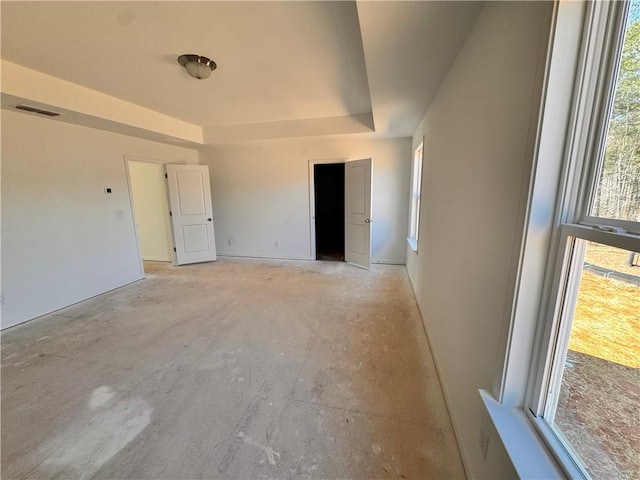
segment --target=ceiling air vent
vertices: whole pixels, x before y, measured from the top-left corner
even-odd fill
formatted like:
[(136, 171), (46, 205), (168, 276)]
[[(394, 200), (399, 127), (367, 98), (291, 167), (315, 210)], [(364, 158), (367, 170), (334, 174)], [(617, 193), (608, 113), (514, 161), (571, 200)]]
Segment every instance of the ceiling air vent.
[(16, 109), (25, 111), (39, 114), (51, 117), (59, 116), (61, 114), (59, 113), (43, 110), (38, 108), (25, 105), (16, 105), (15, 107)]

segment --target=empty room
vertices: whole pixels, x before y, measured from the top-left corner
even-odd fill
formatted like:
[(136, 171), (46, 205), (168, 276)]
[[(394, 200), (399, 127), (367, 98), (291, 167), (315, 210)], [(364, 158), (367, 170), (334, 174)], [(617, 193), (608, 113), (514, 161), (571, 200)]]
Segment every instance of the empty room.
[(28, 2), (0, 1), (1, 40), (1, 478), (299, 479), (636, 478), (640, 475), (638, 374), (640, 319), (640, 1), (538, 1), (252, 1)]

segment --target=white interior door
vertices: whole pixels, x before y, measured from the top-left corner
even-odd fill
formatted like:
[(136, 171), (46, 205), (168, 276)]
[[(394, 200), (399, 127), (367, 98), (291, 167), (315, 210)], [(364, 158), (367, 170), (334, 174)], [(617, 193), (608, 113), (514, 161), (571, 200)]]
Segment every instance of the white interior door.
[(370, 268), (371, 252), (371, 195), (372, 173), (372, 159), (365, 159), (345, 163), (345, 261), (366, 268)]
[(208, 166), (204, 165), (166, 165), (166, 169), (174, 240), (174, 249), (175, 253), (174, 264), (181, 265), (216, 260), (216, 252), (212, 211), (210, 184)]

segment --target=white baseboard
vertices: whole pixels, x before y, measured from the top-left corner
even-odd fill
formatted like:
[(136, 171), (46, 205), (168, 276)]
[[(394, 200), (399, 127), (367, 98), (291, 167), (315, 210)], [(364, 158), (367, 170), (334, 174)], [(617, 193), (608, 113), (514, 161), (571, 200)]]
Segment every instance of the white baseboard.
[(314, 258), (304, 257), (289, 256), (285, 255), (273, 256), (267, 254), (253, 253), (222, 252), (218, 252), (217, 255), (220, 257), (232, 257), (251, 258), (272, 259), (276, 260), (280, 259), (287, 260), (312, 261), (314, 261)]
[(376, 259), (372, 261), (372, 264), (377, 264), (396, 265), (404, 265), (406, 264), (406, 260), (396, 260), (380, 259)]

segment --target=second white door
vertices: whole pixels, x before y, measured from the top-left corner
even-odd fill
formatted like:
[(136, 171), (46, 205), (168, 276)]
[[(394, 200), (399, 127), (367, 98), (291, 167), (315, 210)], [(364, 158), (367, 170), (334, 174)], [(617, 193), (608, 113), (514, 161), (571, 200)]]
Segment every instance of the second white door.
[(371, 203), (372, 159), (364, 159), (345, 163), (345, 261), (364, 268), (369, 268), (371, 259)]
[(175, 243), (175, 253), (174, 264), (181, 265), (216, 260), (216, 252), (208, 165), (166, 165), (173, 234)]

